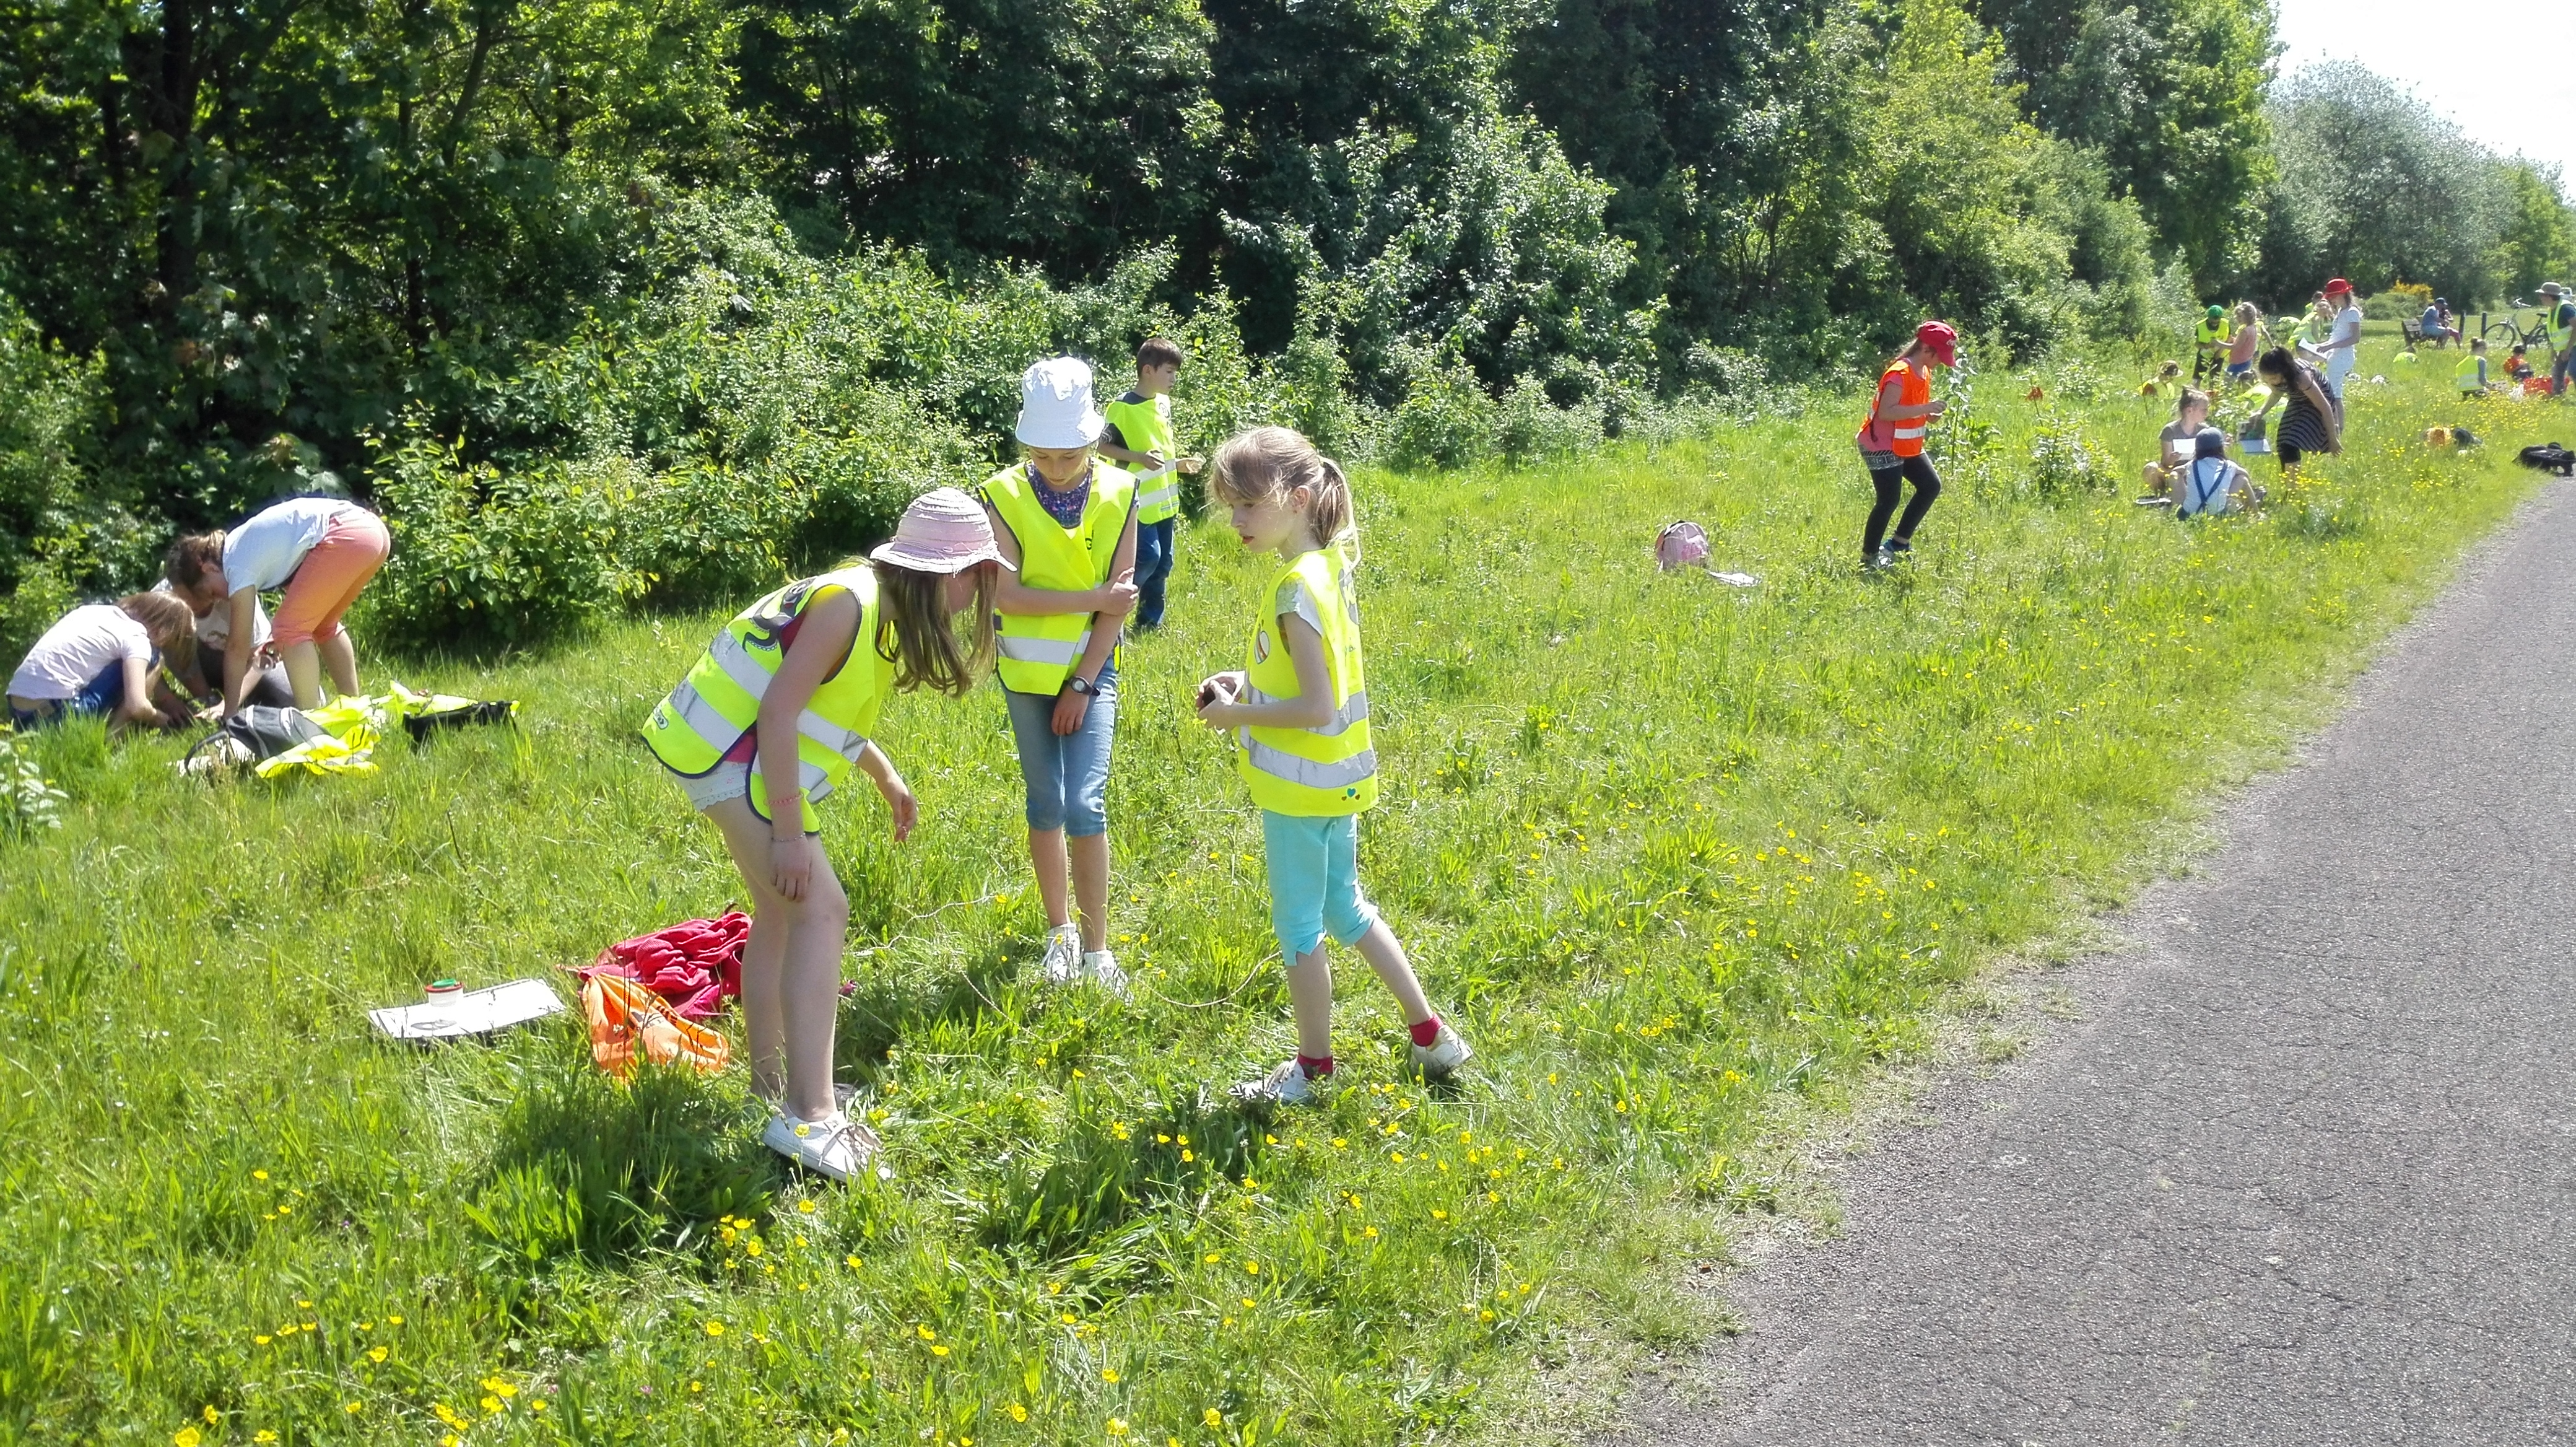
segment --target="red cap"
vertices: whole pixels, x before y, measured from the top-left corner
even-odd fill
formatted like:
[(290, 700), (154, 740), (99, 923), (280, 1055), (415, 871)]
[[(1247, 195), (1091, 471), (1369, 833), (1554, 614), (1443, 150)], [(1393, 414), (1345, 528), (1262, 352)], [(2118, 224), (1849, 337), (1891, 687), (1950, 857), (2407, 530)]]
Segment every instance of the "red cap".
[(2329, 281), (2324, 289), (2324, 293), (2328, 296), (2351, 293), (2353, 289), (2350, 283), (2346, 279), (2338, 277)]
[(1926, 348), (1941, 365), (1956, 365), (1956, 333), (1950, 325), (1937, 321), (1926, 321), (1919, 326), (1915, 335), (1916, 343)]

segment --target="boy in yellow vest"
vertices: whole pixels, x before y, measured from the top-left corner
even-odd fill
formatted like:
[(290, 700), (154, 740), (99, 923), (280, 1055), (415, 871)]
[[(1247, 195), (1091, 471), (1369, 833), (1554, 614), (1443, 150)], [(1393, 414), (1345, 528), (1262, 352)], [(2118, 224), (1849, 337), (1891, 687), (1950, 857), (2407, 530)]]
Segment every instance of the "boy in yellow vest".
[(1203, 459), (1181, 455), (1170, 413), (1170, 395), (1185, 359), (1177, 343), (1156, 336), (1139, 345), (1136, 355), (1137, 386), (1103, 409), (1106, 425), (1096, 448), (1100, 455), (1127, 466), (1136, 479), (1138, 539), (1135, 580), (1139, 595), (1134, 624), (1140, 631), (1158, 628), (1164, 615), (1167, 582), (1173, 567), (1180, 476), (1199, 473)]

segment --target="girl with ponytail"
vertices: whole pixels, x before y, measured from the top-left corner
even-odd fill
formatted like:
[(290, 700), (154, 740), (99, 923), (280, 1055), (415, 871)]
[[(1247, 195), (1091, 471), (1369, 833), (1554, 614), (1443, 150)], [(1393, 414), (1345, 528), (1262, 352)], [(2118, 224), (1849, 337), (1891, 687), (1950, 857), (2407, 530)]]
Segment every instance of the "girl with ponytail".
[(1211, 494), (1228, 507), (1238, 539), (1250, 550), (1274, 552), (1284, 564), (1259, 596), (1244, 669), (1211, 676), (1200, 685), (1198, 715), (1208, 726), (1235, 736), (1237, 768), (1262, 811), (1274, 928), (1282, 950), (1298, 1038), (1294, 1057), (1235, 1090), (1243, 1099), (1291, 1104), (1308, 1103), (1332, 1084), (1330, 939), (1356, 950), (1395, 996), (1409, 1026), (1412, 1064), (1426, 1076), (1449, 1076), (1473, 1054), (1464, 1040), (1431, 1010), (1402, 946), (1362, 893), (1356, 867), (1358, 815), (1374, 804), (1378, 792), (1353, 575), (1358, 549), (1350, 485), (1341, 468), (1294, 430), (1267, 426), (1238, 435), (1220, 448), (1212, 464)]

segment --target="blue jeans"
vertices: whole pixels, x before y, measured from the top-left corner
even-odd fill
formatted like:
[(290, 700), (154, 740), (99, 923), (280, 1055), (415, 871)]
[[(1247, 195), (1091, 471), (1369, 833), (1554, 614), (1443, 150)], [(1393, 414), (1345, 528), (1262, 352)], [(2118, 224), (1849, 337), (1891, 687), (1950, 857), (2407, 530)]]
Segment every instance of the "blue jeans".
[(1361, 892), (1356, 864), (1357, 815), (1315, 817), (1286, 815), (1264, 810), (1263, 824), (1272, 898), (1272, 920), (1287, 966), (1319, 948), (1327, 935), (1345, 946), (1353, 945), (1378, 922), (1378, 914)]
[(46, 702), (44, 707), (34, 711), (11, 708), (13, 726), (22, 730), (60, 721), (68, 717), (88, 715), (112, 715), (122, 708), (126, 699), (124, 659), (113, 661), (70, 699)]
[(1117, 679), (1115, 665), (1104, 666), (1097, 680), (1098, 695), (1091, 699), (1080, 730), (1069, 736), (1055, 735), (1051, 724), (1058, 697), (1003, 689), (1025, 784), (1025, 816), (1028, 829), (1041, 832), (1060, 830), (1077, 839), (1105, 834), (1105, 792), (1116, 719)]
[(1139, 524), (1135, 579), (1139, 592), (1135, 625), (1141, 630), (1159, 626), (1164, 615), (1166, 599), (1166, 583), (1172, 571), (1175, 558), (1175, 533), (1177, 518), (1167, 518), (1157, 522)]

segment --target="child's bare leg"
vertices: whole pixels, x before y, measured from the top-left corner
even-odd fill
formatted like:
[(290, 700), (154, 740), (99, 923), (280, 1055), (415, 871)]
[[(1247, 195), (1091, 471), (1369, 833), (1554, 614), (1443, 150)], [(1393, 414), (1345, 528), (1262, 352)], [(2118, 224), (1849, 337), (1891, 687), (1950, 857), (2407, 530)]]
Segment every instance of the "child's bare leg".
[(1417, 1025), (1434, 1017), (1403, 948), (1382, 920), (1373, 924), (1354, 946), (1394, 996), (1408, 1025)]
[(1106, 927), (1111, 861), (1109, 843), (1105, 834), (1071, 838), (1069, 843), (1073, 891), (1080, 914), (1082, 948), (1088, 953), (1107, 948)]
[(1029, 853), (1042, 906), (1051, 929), (1060, 928), (1071, 920), (1068, 898), (1068, 862), (1066, 837), (1061, 829), (1043, 831), (1033, 829), (1028, 832)]
[(1297, 1029), (1299, 1056), (1321, 1061), (1331, 1057), (1332, 976), (1325, 943), (1319, 941), (1315, 949), (1301, 956), (1285, 971)]
[(753, 813), (747, 799), (736, 798), (705, 811), (724, 834), (730, 854), (753, 899), (753, 923), (745, 951), (743, 992), (754, 1092), (777, 1101), (792, 1118), (815, 1121), (834, 1109), (832, 1073), (842, 955), (846, 942), (849, 903), (827, 859), (819, 855), (803, 901), (790, 901), (775, 892), (768, 872), (772, 827)]

